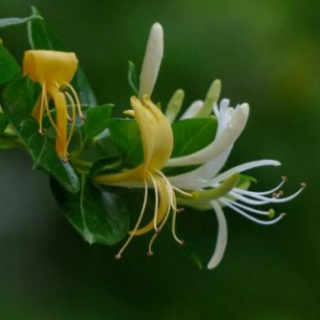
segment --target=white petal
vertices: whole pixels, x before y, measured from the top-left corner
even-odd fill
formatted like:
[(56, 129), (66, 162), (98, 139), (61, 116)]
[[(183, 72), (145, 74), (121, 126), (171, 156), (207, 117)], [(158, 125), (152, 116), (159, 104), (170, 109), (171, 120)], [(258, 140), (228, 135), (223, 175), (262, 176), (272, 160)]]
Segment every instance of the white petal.
[(182, 166), (201, 164), (206, 162), (216, 157), (232, 146), (237, 139), (240, 135), (245, 127), (249, 114), (249, 104), (242, 104), (235, 112), (233, 117), (227, 127), (210, 145), (203, 149), (190, 155), (182, 157), (171, 159), (167, 162), (167, 167)]
[[(182, 174), (174, 176), (168, 177), (171, 184), (179, 188), (186, 190), (195, 190), (200, 189), (206, 187), (212, 187), (229, 177), (233, 174), (239, 172), (239, 173), (255, 168), (265, 166), (278, 166), (282, 164), (278, 161), (272, 160), (262, 160), (249, 162), (232, 168), (220, 174), (212, 179), (210, 178), (215, 175), (214, 171), (211, 173), (209, 173), (209, 165), (214, 170), (218, 170), (219, 166), (223, 166), (222, 159), (215, 158), (216, 163), (213, 161), (206, 164), (192, 171)], [(204, 166), (208, 165), (208, 167)]]
[(180, 120), (182, 120), (192, 118), (197, 114), (202, 107), (204, 102), (200, 100), (197, 100), (192, 103), (181, 117)]
[(208, 185), (213, 185), (219, 182), (224, 180), (233, 174), (238, 172), (239, 173), (255, 168), (265, 166), (279, 166), (282, 164), (281, 163), (275, 160), (257, 160), (259, 161), (254, 161), (243, 164), (232, 168), (217, 176), (213, 179), (209, 181), (208, 180)]
[(163, 31), (162, 27), (159, 23), (155, 23), (151, 28), (150, 35), (148, 41), (144, 59), (141, 72), (140, 79), (139, 97), (140, 99), (146, 94), (151, 96), (154, 86), (156, 82), (160, 67), (163, 55)]
[(207, 266), (208, 269), (212, 269), (216, 267), (221, 261), (223, 257), (226, 248), (227, 242), (228, 233), (227, 230), (227, 225), (225, 217), (223, 212), (220, 206), (216, 201), (212, 201), (212, 205), (217, 217), (218, 223), (218, 232), (216, 245), (214, 253), (209, 262)]

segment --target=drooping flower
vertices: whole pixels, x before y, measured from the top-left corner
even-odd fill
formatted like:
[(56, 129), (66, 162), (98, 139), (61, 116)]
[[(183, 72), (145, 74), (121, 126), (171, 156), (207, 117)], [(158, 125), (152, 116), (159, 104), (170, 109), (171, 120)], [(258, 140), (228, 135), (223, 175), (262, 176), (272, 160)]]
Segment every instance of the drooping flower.
[[(227, 226), (225, 217), (222, 208), (228, 207), (246, 218), (261, 225), (271, 225), (281, 220), (286, 215), (282, 213), (275, 218), (275, 212), (271, 207), (267, 210), (257, 210), (255, 206), (275, 204), (286, 202), (291, 200), (298, 196), (307, 185), (302, 184), (300, 189), (292, 195), (282, 198), (283, 192), (280, 190), (287, 178), (282, 178), (282, 182), (277, 186), (270, 190), (262, 192), (249, 191), (250, 181), (243, 183), (239, 183), (240, 173), (255, 168), (265, 166), (279, 166), (280, 162), (272, 160), (263, 160), (246, 163), (235, 167), (219, 174), (227, 159), (237, 138), (238, 138), (245, 127), (249, 113), (249, 106), (245, 104), (233, 108), (229, 106), (229, 100), (223, 99), (220, 104), (220, 108), (215, 104), (213, 109), (218, 122), (218, 128), (214, 141), (205, 148), (187, 156), (169, 160), (167, 166), (184, 166), (192, 164), (202, 164), (196, 169), (180, 175), (169, 177), (169, 182), (185, 190), (196, 190), (199, 196), (195, 199), (189, 199), (181, 197), (177, 198), (178, 204), (193, 207), (201, 210), (210, 209), (214, 209), (218, 222), (218, 233), (215, 251), (208, 264), (208, 269), (213, 269), (219, 264), (223, 257), (227, 242)], [(258, 219), (253, 215), (263, 216), (268, 219)], [(191, 117), (193, 113), (189, 111), (195, 107), (191, 106), (187, 112)]]
[[(183, 244), (183, 241), (178, 238), (175, 231), (176, 215), (178, 210), (177, 207), (175, 191), (180, 193), (188, 197), (192, 197), (192, 194), (182, 191), (170, 184), (167, 178), (161, 171), (168, 161), (171, 155), (173, 148), (173, 136), (171, 127), (168, 121), (159, 108), (153, 104), (149, 97), (146, 95), (142, 98), (142, 102), (136, 97), (131, 97), (131, 105), (133, 110), (125, 111), (127, 115), (133, 116), (139, 127), (143, 148), (143, 163), (135, 168), (118, 173), (112, 174), (99, 175), (94, 178), (95, 182), (102, 185), (108, 185), (140, 188), (144, 186), (144, 200), (140, 214), (136, 224), (129, 237), (119, 252), (115, 257), (120, 258), (123, 252), (134, 236), (141, 235), (146, 233), (154, 229), (155, 233), (150, 242), (149, 247), (148, 254), (152, 256), (152, 244), (169, 217), (171, 210), (173, 214), (172, 225), (172, 232), (173, 236), (178, 243)], [(146, 210), (146, 206), (148, 199), (148, 187), (154, 188), (155, 200), (155, 206), (153, 219), (149, 224), (142, 228), (140, 226)]]
[[(25, 51), (23, 66), (23, 75), (28, 75), (32, 81), (39, 83), (42, 87), (42, 91), (39, 99), (34, 108), (33, 115), (39, 124), (39, 133), (43, 135), (43, 118), (46, 112), (50, 122), (56, 132), (56, 153), (66, 161), (68, 158), (68, 146), (71, 140), (75, 125), (76, 115), (76, 107), (81, 118), (84, 119), (81, 109), (81, 105), (77, 93), (70, 83), (77, 70), (78, 62), (76, 55), (72, 53), (54, 51), (36, 50)], [(56, 119), (53, 118), (49, 108), (49, 102), (51, 98), (53, 100), (56, 113)], [(67, 101), (71, 104), (72, 114), (71, 117), (68, 112), (68, 106)], [(72, 123), (70, 130), (68, 134), (68, 121)]]

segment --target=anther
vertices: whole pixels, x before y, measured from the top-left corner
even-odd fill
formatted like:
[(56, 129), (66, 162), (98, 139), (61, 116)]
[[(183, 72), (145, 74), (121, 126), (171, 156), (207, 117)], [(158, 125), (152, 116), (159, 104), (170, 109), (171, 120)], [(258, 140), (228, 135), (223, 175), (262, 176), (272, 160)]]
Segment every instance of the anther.
[(114, 258), (117, 260), (119, 260), (123, 257), (119, 254), (116, 254)]
[(276, 198), (279, 198), (284, 195), (284, 192), (281, 190), (277, 193)]
[(147, 254), (148, 257), (151, 257), (155, 254), (151, 251), (148, 251)]
[(268, 213), (268, 215), (270, 219), (274, 218), (275, 213), (274, 209), (270, 209)]
[(181, 239), (179, 243), (181, 246), (185, 246), (185, 244), (186, 244), (184, 240)]
[(85, 124), (87, 120), (86, 119), (84, 116), (80, 116), (81, 119)]
[(38, 130), (38, 135), (40, 136), (44, 136), (44, 132), (42, 130)]
[(307, 184), (305, 183), (301, 183), (301, 187), (304, 189), (308, 188), (307, 187)]
[(185, 208), (179, 208), (175, 211), (177, 211), (177, 213), (181, 213), (185, 211)]
[(68, 123), (72, 123), (73, 121), (73, 119), (69, 117), (68, 118)]
[(69, 163), (69, 162), (68, 158), (62, 158), (62, 162), (65, 163)]
[(288, 178), (286, 176), (282, 176), (281, 179), (285, 182), (287, 182)]
[(196, 200), (197, 198), (198, 200), (200, 196), (199, 192), (194, 191), (191, 193), (191, 197)]

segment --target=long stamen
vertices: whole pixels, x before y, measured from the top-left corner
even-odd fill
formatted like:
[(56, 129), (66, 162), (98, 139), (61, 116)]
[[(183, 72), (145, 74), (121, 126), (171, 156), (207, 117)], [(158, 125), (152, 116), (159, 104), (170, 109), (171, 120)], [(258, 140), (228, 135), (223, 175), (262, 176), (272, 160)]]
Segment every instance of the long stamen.
[(185, 244), (184, 240), (178, 238), (177, 234), (176, 233), (176, 219), (177, 215), (176, 204), (176, 198), (171, 189), (172, 198), (173, 196), (172, 200), (175, 208), (173, 209), (172, 226), (172, 234), (174, 238), (180, 245), (184, 245)]
[(187, 192), (186, 192), (172, 185), (165, 175), (159, 170), (156, 170), (157, 174), (163, 178), (164, 181), (165, 179), (166, 184), (170, 186), (170, 188), (187, 197), (189, 197), (193, 198), (197, 197), (197, 192), (191, 192), (193, 193)]
[(43, 135), (43, 120), (44, 108), (46, 92), (45, 90), (46, 86), (46, 85), (45, 81), (42, 86), (41, 101), (40, 109), (39, 122), (39, 134), (42, 135)]
[(155, 197), (155, 201), (154, 218), (154, 229), (156, 233), (159, 232), (157, 225), (158, 216), (159, 198), (159, 194), (156, 180), (155, 179), (151, 173), (150, 176), (150, 177), (152, 181), (154, 187)]
[(247, 191), (239, 189), (235, 190), (236, 192), (241, 194), (246, 195), (254, 199), (260, 200), (262, 201), (266, 201), (270, 203), (281, 203), (289, 201), (293, 199), (299, 195), (306, 187), (306, 185), (304, 184), (302, 184), (300, 189), (290, 196), (283, 198), (270, 198), (259, 195), (258, 195), (254, 192)]
[[(169, 204), (165, 215), (165, 216), (158, 229), (158, 233), (157, 231), (152, 237), (150, 241), (148, 246), (148, 250), (147, 254), (148, 256), (152, 256), (153, 254), (152, 247), (155, 240), (159, 235), (161, 230), (162, 230), (167, 221), (170, 214), (171, 208), (171, 207)], [(169, 195), (169, 188), (166, 184), (166, 188)]]
[(274, 188), (270, 190), (262, 192), (256, 192), (256, 194), (263, 195), (268, 195), (273, 193), (277, 191), (286, 183), (287, 179), (287, 178), (283, 176), (284, 177), (281, 177), (282, 180), (279, 185)]
[(174, 190), (183, 195), (187, 197), (189, 197), (193, 198), (195, 195), (195, 193), (194, 192), (190, 193), (191, 192), (186, 192), (174, 186), (171, 186), (173, 190)]
[(219, 199), (219, 201), (232, 209), (236, 212), (248, 219), (258, 224), (263, 225), (271, 225), (276, 223), (282, 219), (285, 215), (285, 213), (280, 214), (276, 219), (269, 221), (260, 220), (251, 216), (240, 209), (234, 206), (233, 204), (229, 203), (223, 199)]
[[(173, 212), (172, 225), (172, 234), (174, 238), (179, 244), (184, 245), (184, 241), (179, 239), (176, 234), (176, 218), (178, 210), (177, 207), (176, 197), (173, 190), (176, 190), (177, 192), (181, 192), (180, 191), (184, 193), (185, 192), (181, 190), (172, 186), (168, 179), (166, 177), (161, 171), (157, 170), (157, 174), (162, 177), (168, 187), (169, 196), (170, 200), (170, 204), (172, 208)], [(193, 195), (188, 193), (187, 194), (187, 195), (193, 197)]]
[(49, 107), (48, 99), (46, 93), (44, 97), (45, 103), (44, 101), (45, 105), (45, 106), (49, 120), (51, 124), (55, 130), (58, 136), (60, 137), (60, 134), (56, 124), (55, 123), (52, 117)]
[(253, 200), (241, 195), (234, 191), (232, 191), (227, 195), (229, 195), (234, 198), (244, 203), (246, 203), (252, 205), (264, 205), (270, 203), (270, 201), (263, 201)]
[(73, 95), (77, 104), (78, 112), (81, 119), (85, 121), (85, 118), (82, 112), (81, 104), (78, 96), (75, 90), (69, 83), (65, 82), (64, 85), (65, 85), (69, 88)]
[(255, 209), (248, 206), (243, 205), (237, 202), (230, 200), (226, 198), (223, 198), (224, 200), (225, 201), (232, 204), (233, 205), (248, 211), (254, 213), (271, 217), (274, 215), (274, 211), (275, 210), (271, 209), (268, 211), (264, 211)]
[(76, 115), (75, 104), (73, 99), (71, 95), (67, 92), (65, 92), (65, 94), (68, 100), (70, 101), (72, 109), (72, 123), (71, 128), (69, 134), (69, 136), (67, 140), (67, 149), (71, 141), (75, 127), (76, 119)]
[(144, 215), (148, 198), (148, 187), (146, 179), (143, 179), (144, 183), (144, 188), (145, 192), (144, 196), (144, 200), (140, 214), (135, 226), (129, 237), (118, 253), (115, 257), (116, 259), (120, 259), (122, 256), (123, 251), (124, 251), (129, 244), (133, 238), (140, 225)]

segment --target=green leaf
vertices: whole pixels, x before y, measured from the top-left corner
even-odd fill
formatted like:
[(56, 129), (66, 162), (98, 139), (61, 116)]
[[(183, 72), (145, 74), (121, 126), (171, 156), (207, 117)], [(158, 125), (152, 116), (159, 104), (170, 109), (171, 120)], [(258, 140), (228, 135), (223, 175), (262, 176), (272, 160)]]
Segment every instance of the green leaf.
[(0, 114), (0, 137), (1, 135), (4, 131), (6, 128), (8, 124), (8, 120), (5, 114), (1, 113)]
[(80, 235), (90, 244), (97, 243), (108, 245), (114, 245), (123, 239), (129, 230), (129, 215), (125, 205), (120, 197), (107, 191), (99, 189), (91, 184), (85, 177), (82, 177), (81, 189), (76, 195), (64, 191), (52, 178), (51, 183), (52, 191), (64, 214), (67, 219)]
[(1, 138), (0, 139), (0, 150), (13, 148), (17, 145), (15, 143), (9, 140), (5, 140)]
[(135, 64), (131, 61), (129, 61), (128, 78), (129, 85), (131, 88), (134, 95), (138, 97), (138, 83), (136, 73), (136, 69)]
[(32, 12), (31, 16), (24, 18), (8, 18), (0, 19), (0, 29), (2, 29), (13, 26), (21, 25), (26, 23), (35, 19), (42, 19), (42, 17), (33, 13)]
[(112, 112), (113, 105), (109, 104), (105, 104), (107, 105), (104, 105), (89, 109), (86, 116), (86, 122), (82, 127), (82, 129), (85, 135), (86, 135), (86, 139), (91, 139), (103, 132), (108, 126)]
[(99, 174), (103, 174), (112, 173), (118, 172), (121, 167), (123, 163), (123, 160), (121, 156), (112, 156), (114, 157), (110, 157), (102, 159), (94, 163), (94, 164), (91, 168), (90, 172), (90, 176), (93, 177)]
[[(66, 52), (69, 51), (66, 46), (63, 42), (51, 29), (48, 25), (45, 20), (36, 19), (38, 20), (32, 20), (28, 22), (28, 36), (30, 44), (33, 49), (42, 50), (51, 50), (62, 51)], [(77, 72), (72, 81), (72, 84), (76, 90), (79, 96), (80, 100), (82, 104), (87, 104), (93, 106), (97, 106), (97, 101), (93, 91), (83, 70), (79, 67)], [(37, 17), (42, 17), (36, 8), (32, 8), (33, 14)]]
[(78, 192), (80, 185), (79, 180), (71, 165), (63, 162), (56, 153), (54, 144), (49, 135), (40, 136), (38, 133), (39, 126), (36, 120), (31, 116), (32, 110), (40, 94), (40, 86), (32, 82), (26, 77), (16, 80), (7, 87), (3, 93), (2, 102), (3, 109), (11, 123), (17, 131), (17, 133), (32, 157), (34, 162), (34, 168), (38, 168), (47, 172), (57, 179), (63, 186), (67, 190), (71, 192)]
[(111, 133), (111, 137), (113, 142), (117, 149), (123, 156), (123, 161), (124, 165), (131, 166), (136, 166), (142, 163), (143, 159), (143, 153), (142, 142), (140, 136), (140, 132), (136, 121), (127, 119), (113, 119), (110, 123), (109, 128)]
[(206, 118), (188, 119), (180, 121), (174, 123), (172, 127), (174, 136), (174, 149), (171, 158), (184, 156), (198, 151), (202, 149), (211, 143), (214, 139), (216, 134), (217, 128), (217, 122), (215, 118), (211, 117), (212, 118)]
[(13, 57), (6, 49), (1, 43), (1, 38), (0, 40), (0, 85), (6, 84), (12, 80), (21, 73), (21, 71), (20, 67), (16, 61)]

